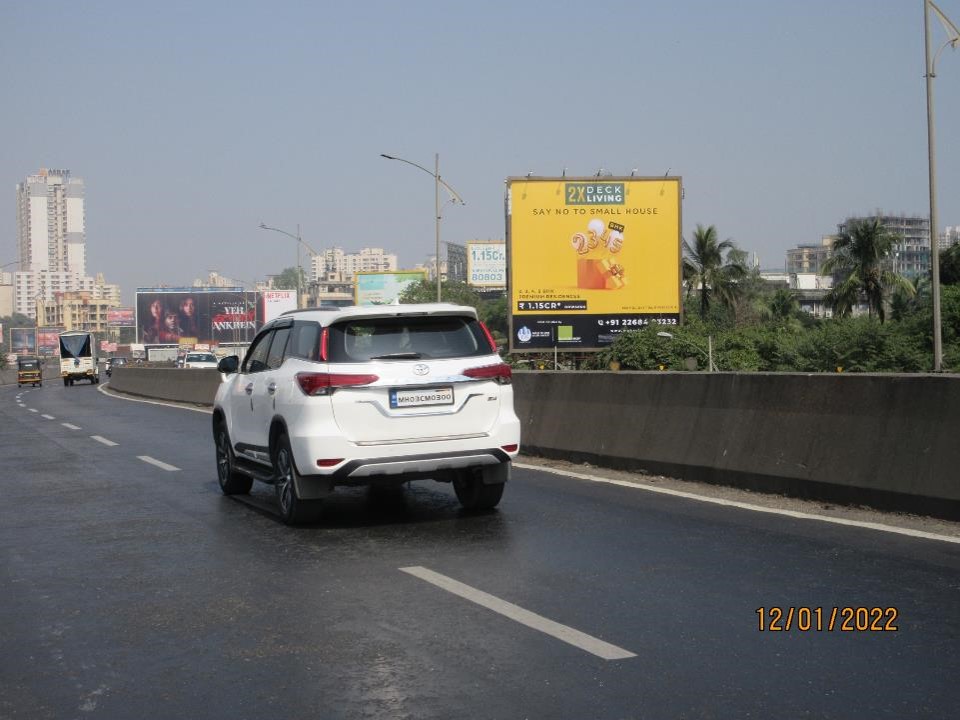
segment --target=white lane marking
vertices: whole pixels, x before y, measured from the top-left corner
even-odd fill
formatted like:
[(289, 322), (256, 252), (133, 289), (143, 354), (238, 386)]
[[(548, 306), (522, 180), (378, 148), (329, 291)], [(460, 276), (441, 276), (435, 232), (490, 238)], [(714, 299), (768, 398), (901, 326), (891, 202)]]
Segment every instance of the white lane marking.
[(886, 525), (879, 523), (860, 521), (768, 507), (742, 502), (704, 496), (682, 491), (629, 482), (558, 469), (513, 462), (514, 467), (550, 473), (573, 478), (614, 485), (683, 498), (724, 506), (789, 517), (868, 529), (920, 538), (960, 544), (960, 538), (917, 530)]
[(74, 430), (80, 430), (81, 428), (77, 426), (73, 425), (69, 423), (61, 423), (62, 425), (63, 426), (69, 429)]
[(496, 597), (421, 566), (398, 568), (402, 571), (458, 596), (482, 606), (528, 627), (546, 634), (606, 660), (620, 660), (637, 656), (633, 653), (551, 620)]
[(180, 468), (155, 459), (149, 456), (136, 456), (142, 461), (168, 471), (180, 471)]
[(91, 435), (91, 439), (110, 447), (119, 445), (117, 443), (98, 435)]
[(53, 416), (46, 414), (42, 414), (41, 417), (42, 417), (49, 420), (54, 420), (57, 419)]
[(181, 403), (158, 400), (151, 400), (139, 398), (129, 397), (109, 389), (109, 383), (101, 384), (96, 388), (99, 392), (111, 398), (140, 403), (149, 404), (181, 409), (208, 414), (212, 414), (212, 408), (207, 407), (203, 408), (194, 407)]
[[(805, 519), (875, 530), (914, 537), (960, 544), (959, 538), (875, 523), (865, 522), (766, 507), (740, 502), (708, 497), (676, 490), (617, 480), (513, 461), (513, 467), (540, 471), (594, 482), (598, 482), (684, 498), (758, 512), (783, 515), (800, 519)], [(117, 399), (184, 409), (208, 414), (212, 414), (212, 408), (197, 408), (165, 401), (154, 401), (128, 397), (109, 391), (109, 388), (101, 384), (98, 391)]]
[(29, 408), (29, 411), (37, 414), (38, 410), (33, 408)]

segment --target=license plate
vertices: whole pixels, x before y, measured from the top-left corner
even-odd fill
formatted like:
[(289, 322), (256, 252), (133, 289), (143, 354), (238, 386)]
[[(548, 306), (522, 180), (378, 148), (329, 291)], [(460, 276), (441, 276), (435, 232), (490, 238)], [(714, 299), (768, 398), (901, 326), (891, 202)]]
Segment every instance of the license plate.
[(418, 407), (440, 405), (451, 405), (454, 401), (453, 387), (438, 387), (436, 388), (414, 389), (390, 389), (390, 407), (394, 409), (410, 407)]

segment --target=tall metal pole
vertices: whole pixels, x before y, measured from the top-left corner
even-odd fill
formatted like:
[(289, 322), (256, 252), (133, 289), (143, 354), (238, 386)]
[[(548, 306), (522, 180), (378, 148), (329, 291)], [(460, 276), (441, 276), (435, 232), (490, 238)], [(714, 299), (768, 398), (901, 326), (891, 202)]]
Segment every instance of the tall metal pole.
[(441, 302), (441, 284), (440, 261), (440, 224), (441, 220), (440, 209), (440, 185), (439, 162), (439, 153), (435, 153), (435, 170), (434, 174), (435, 180), (435, 204), (436, 222), (435, 226), (436, 240), (436, 259), (435, 257), (437, 302)]
[(451, 202), (458, 202), (462, 205), (466, 205), (458, 193), (446, 182), (441, 177), (439, 171), (439, 153), (435, 153), (435, 168), (433, 172), (422, 166), (406, 159), (381, 153), (381, 157), (390, 160), (397, 160), (413, 166), (435, 178), (435, 232), (436, 236), (435, 265), (437, 292), (437, 302), (441, 300), (440, 250), (440, 227), (441, 217), (439, 192), (441, 185), (451, 194), (452, 198)]
[(299, 310), (301, 306), (301, 298), (302, 294), (301, 287), (301, 278), (302, 274), (301, 269), (301, 263), (300, 246), (302, 241), (301, 238), (300, 224), (298, 222), (297, 227), (297, 238), (296, 236), (297, 244), (297, 264), (296, 268), (297, 278), (297, 301), (296, 306)]
[(935, 141), (933, 111), (933, 80), (935, 76), (930, 51), (929, 12), (929, 0), (923, 0), (924, 8), (925, 52), (928, 148), (929, 195), (932, 278), (933, 314), (934, 372), (942, 372), (942, 352), (939, 261), (935, 174)]

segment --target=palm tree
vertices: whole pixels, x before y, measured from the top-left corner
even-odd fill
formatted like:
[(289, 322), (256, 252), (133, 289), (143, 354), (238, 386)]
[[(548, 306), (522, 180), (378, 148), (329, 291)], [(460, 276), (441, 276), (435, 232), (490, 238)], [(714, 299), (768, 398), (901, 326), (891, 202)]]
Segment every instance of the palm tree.
[(701, 319), (705, 317), (709, 308), (711, 295), (715, 295), (725, 305), (732, 305), (739, 293), (739, 282), (748, 274), (743, 253), (738, 250), (732, 240), (718, 241), (718, 235), (714, 225), (705, 227), (698, 223), (692, 239), (693, 245), (684, 240), (683, 276), (688, 285), (688, 290), (696, 286), (699, 290)]
[(795, 316), (799, 309), (799, 305), (796, 297), (788, 288), (778, 288), (770, 299), (769, 308), (771, 314), (773, 318), (779, 321), (785, 321)]
[(882, 323), (885, 319), (885, 305), (892, 292), (898, 288), (911, 297), (915, 292), (913, 285), (900, 275), (886, 268), (886, 262), (898, 237), (882, 225), (879, 218), (851, 220), (847, 229), (839, 234), (833, 244), (833, 253), (823, 265), (822, 274), (836, 274), (840, 279), (827, 294), (825, 300), (835, 313), (842, 317), (848, 315), (861, 297), (866, 300), (870, 317), (875, 313)]

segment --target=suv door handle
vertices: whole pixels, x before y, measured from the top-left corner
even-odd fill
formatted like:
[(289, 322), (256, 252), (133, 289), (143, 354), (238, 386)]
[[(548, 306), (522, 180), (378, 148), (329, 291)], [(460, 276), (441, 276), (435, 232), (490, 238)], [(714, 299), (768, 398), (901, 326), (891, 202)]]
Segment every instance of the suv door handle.
[(270, 395), (274, 394), (276, 390), (277, 386), (275, 382), (270, 382), (267, 387), (267, 390)]
[(247, 384), (245, 388), (245, 392), (247, 395), (251, 395), (253, 391), (254, 384), (252, 382)]

